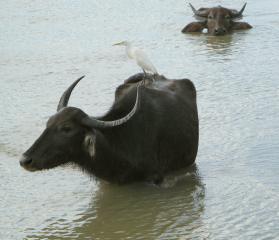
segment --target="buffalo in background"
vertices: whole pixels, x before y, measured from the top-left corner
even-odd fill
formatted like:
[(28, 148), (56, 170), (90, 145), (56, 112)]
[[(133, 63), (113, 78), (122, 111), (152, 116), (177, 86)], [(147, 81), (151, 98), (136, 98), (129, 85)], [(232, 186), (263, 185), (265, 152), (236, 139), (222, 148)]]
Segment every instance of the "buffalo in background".
[(193, 164), (196, 157), (198, 146), (199, 127), (196, 100), (196, 91), (192, 82), (186, 79), (170, 80), (157, 74), (155, 82), (152, 75), (135, 74), (118, 87), (115, 93), (115, 101), (112, 107), (104, 116), (99, 118), (91, 117), (80, 109), (67, 106), (72, 91), (76, 85), (83, 77), (75, 81), (64, 93), (60, 99), (56, 113), (48, 119), (46, 128), (41, 135), (35, 142), (23, 155), (20, 161), (21, 166), (30, 171), (49, 169), (62, 164), (71, 163), (77, 164), (80, 168), (97, 177), (113, 183), (127, 183), (135, 181), (151, 181), (155, 183), (161, 183), (165, 175), (171, 171), (181, 169)]
[(225, 8), (220, 6), (211, 8), (201, 8), (197, 10), (190, 4), (190, 6), (194, 13), (194, 17), (200, 21), (190, 23), (183, 28), (182, 33), (201, 32), (205, 29), (208, 29), (208, 34), (213, 35), (224, 35), (234, 30), (243, 30), (252, 28), (252, 26), (245, 22), (235, 22), (243, 17), (243, 12), (246, 6), (246, 2), (240, 11)]

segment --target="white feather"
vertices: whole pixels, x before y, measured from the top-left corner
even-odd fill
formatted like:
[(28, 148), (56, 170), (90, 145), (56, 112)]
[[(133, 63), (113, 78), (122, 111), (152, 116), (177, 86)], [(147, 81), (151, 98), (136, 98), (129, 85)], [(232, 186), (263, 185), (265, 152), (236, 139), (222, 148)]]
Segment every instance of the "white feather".
[(134, 59), (139, 67), (141, 67), (145, 72), (149, 72), (155, 74), (157, 74), (158, 73), (155, 67), (152, 63), (147, 56), (144, 51), (136, 47), (133, 47), (130, 42), (124, 41), (113, 45), (122, 45), (126, 47), (126, 52), (127, 56), (131, 59)]

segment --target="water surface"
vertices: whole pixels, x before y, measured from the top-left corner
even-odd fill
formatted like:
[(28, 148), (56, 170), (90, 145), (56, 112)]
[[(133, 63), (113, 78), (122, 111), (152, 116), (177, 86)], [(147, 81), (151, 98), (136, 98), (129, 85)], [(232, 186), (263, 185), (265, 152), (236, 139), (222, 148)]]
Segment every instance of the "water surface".
[[(137, 1), (51, 1), (12, 0), (1, 3), (0, 11), (1, 20), (0, 27), (0, 104), (0, 239), (277, 239), (279, 232), (279, 162), (278, 120), (279, 116), (279, 70), (278, 66), (279, 32), (279, 2), (275, 0), (259, 1), (249, 1), (245, 13), (245, 20), (255, 27), (251, 30), (222, 37), (212, 37), (202, 34), (184, 35), (179, 32), (189, 22), (193, 20), (191, 10), (184, 1), (169, 0)], [(144, 184), (117, 186), (94, 180), (73, 167), (62, 167), (49, 171), (30, 173), (20, 168), (18, 161), (20, 156), (33, 142), (44, 128), (46, 121), (55, 111), (60, 95), (71, 82), (82, 75), (87, 76), (73, 92), (70, 104), (81, 108), (92, 115), (98, 116), (108, 110), (113, 100), (114, 88), (131, 75), (139, 71), (138, 67), (125, 56), (123, 48), (111, 44), (127, 39), (146, 50), (159, 72), (170, 78), (189, 78), (195, 83), (198, 93), (198, 104), (200, 120), (200, 142), (196, 168), (168, 178), (164, 185), (160, 187)], [(222, 5), (240, 9), (244, 1), (224, 1), (209, 0), (192, 2), (196, 7)]]

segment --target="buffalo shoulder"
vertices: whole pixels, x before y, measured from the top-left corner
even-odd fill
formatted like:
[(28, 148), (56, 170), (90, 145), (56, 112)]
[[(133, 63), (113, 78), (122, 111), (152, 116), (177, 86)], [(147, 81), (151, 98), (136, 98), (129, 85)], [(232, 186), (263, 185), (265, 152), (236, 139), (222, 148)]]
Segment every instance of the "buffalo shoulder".
[(205, 23), (203, 22), (194, 22), (190, 23), (187, 25), (182, 29), (182, 33), (200, 32), (202, 32), (205, 27)]
[(233, 27), (232, 25), (232, 30), (242, 30), (251, 29), (252, 27), (251, 25), (245, 22), (234, 22)]

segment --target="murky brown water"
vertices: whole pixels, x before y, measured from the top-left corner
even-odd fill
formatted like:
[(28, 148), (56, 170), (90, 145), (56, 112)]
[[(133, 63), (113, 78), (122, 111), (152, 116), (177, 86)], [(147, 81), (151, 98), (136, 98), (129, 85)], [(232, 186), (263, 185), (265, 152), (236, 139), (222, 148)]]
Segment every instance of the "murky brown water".
[[(219, 38), (202, 35), (184, 35), (179, 32), (188, 22), (193, 20), (191, 10), (184, 1), (141, 1), (50, 1), (13, 0), (2, 2), (0, 10), (0, 104), (0, 239), (278, 239), (279, 231), (279, 140), (279, 80), (278, 55), (279, 43), (279, 2), (275, 0), (259, 1), (248, 1), (245, 20), (255, 27), (251, 30)], [(48, 117), (55, 112), (57, 102), (62, 92), (74, 80), (83, 74), (87, 76), (74, 92), (70, 103), (93, 115), (101, 115), (111, 106), (115, 87), (125, 79), (139, 70), (137, 66), (126, 58), (122, 48), (112, 47), (112, 44), (122, 40), (130, 40), (143, 47), (153, 61), (159, 72), (171, 78), (189, 77), (197, 86), (200, 121), (200, 144), (196, 168), (170, 177), (162, 187), (140, 184), (117, 186), (96, 181), (74, 168), (65, 167), (43, 172), (29, 173), (20, 168), (18, 161), (20, 154), (30, 146), (42, 130)], [(237, 8), (242, 6), (243, 1), (208, 1), (192, 1), (197, 8), (201, 6), (222, 5)]]

